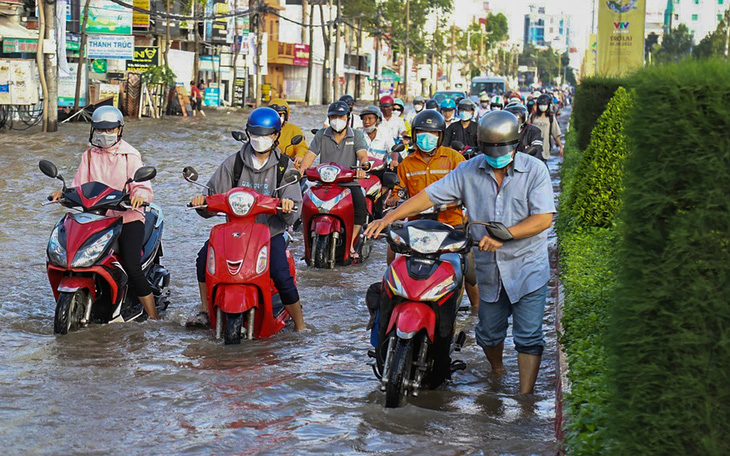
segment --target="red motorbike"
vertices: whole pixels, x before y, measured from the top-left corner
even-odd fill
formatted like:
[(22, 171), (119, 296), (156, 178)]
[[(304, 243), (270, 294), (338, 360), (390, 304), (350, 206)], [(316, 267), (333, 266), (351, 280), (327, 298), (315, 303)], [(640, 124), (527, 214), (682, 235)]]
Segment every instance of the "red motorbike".
[[(461, 231), (434, 220), (420, 219), (403, 223), (392, 224), (386, 238), (392, 249), (401, 256), (397, 257), (386, 270), (381, 288), (380, 302), (374, 329), (377, 336), (370, 339), (377, 350), (369, 352), (369, 356), (376, 359), (373, 367), (375, 374), (381, 381), (381, 390), (386, 393), (385, 407), (398, 407), (404, 397), (410, 394), (415, 397), (423, 387), (435, 388), (451, 377), (452, 372), (466, 368), (462, 361), (451, 361), (451, 355), (461, 349), (466, 337), (461, 331), (454, 342), (454, 324), (463, 294), (463, 278), (466, 271), (466, 255), (473, 244), (467, 230)], [(475, 222), (470, 225), (484, 225), (489, 234), (505, 242), (513, 237), (505, 226), (497, 222)]]
[[(332, 269), (337, 264), (347, 264), (350, 259), (350, 248), (354, 223), (354, 209), (352, 201), (351, 191), (364, 191), (366, 196), (367, 224), (372, 218), (376, 202), (386, 197), (387, 193), (396, 183), (398, 177), (393, 173), (385, 170), (385, 163), (380, 160), (372, 160), (368, 169), (370, 175), (365, 179), (358, 180), (360, 187), (344, 187), (340, 184), (356, 181), (356, 166), (349, 170), (335, 163), (320, 164), (319, 167), (306, 169), (306, 179), (315, 183), (303, 194), (302, 222), (305, 244), (305, 262), (315, 267)], [(355, 248), (362, 260), (368, 259), (372, 246), (361, 233)], [(376, 173), (381, 173), (382, 179), (378, 177)]]
[(467, 161), (480, 153), (476, 146), (466, 146), (460, 141), (451, 141), (450, 147), (460, 153)]
[[(57, 203), (78, 212), (65, 214), (56, 224), (51, 234), (47, 247), (47, 272), (56, 302), (54, 321), (54, 334), (64, 334), (92, 323), (139, 321), (146, 319), (142, 305), (133, 293), (129, 293), (128, 276), (116, 253), (123, 222), (121, 217), (106, 217), (107, 210), (131, 210), (127, 185), (131, 183), (151, 180), (157, 174), (154, 167), (139, 168), (121, 192), (98, 182), (90, 182), (75, 188), (66, 188), (65, 182), (54, 164), (46, 160), (41, 160), (38, 167), (46, 176), (59, 179), (64, 183), (61, 199), (43, 204)], [(145, 227), (142, 257), (142, 269), (152, 287), (158, 312), (164, 311), (169, 302), (162, 291), (169, 285), (170, 275), (160, 263), (162, 252), (161, 241), (164, 222), (161, 210), (156, 205), (149, 205), (149, 210), (145, 212)]]
[[(223, 338), (225, 344), (239, 344), (243, 336), (248, 340), (271, 337), (285, 327), (289, 316), (283, 305), (269, 273), (270, 232), (268, 226), (256, 222), (257, 216), (264, 214), (277, 214), (280, 199), (263, 195), (247, 187), (236, 187), (226, 193), (206, 196), (206, 205), (192, 208), (225, 215), (227, 222), (214, 226), (210, 233), (206, 267), (206, 280), (209, 318), (217, 339)], [(198, 174), (193, 167), (184, 167), (183, 176), (187, 181), (207, 189), (209, 188), (197, 182)], [(296, 184), (300, 178), (299, 171), (292, 169), (283, 175), (284, 186)], [(296, 282), (295, 262), (291, 252), (286, 250), (290, 270)]]

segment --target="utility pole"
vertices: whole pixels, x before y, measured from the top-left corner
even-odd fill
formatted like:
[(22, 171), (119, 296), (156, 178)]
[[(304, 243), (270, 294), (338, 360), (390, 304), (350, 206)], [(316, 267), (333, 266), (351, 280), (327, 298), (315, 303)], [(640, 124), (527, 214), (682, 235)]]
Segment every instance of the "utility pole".
[[(309, 5), (308, 0), (302, 0), (302, 24), (307, 24), (310, 19), (308, 18), (307, 9)], [(306, 43), (311, 45), (311, 41), (307, 43), (307, 33), (306, 26), (301, 26), (301, 42)]]
[(252, 0), (255, 5), (255, 13), (256, 39), (255, 68), (255, 94), (254, 107), (259, 107), (261, 100), (261, 77), (262, 69), (260, 56), (262, 51), (262, 31), (264, 24), (264, 11), (260, 0)]
[(311, 100), (311, 88), (313, 65), (313, 55), (314, 21), (314, 8), (315, 4), (310, 2), (309, 23), (309, 30), (308, 43), (310, 48), (309, 52), (309, 56), (307, 74), (307, 80), (305, 100), (306, 105), (309, 105)]
[[(234, 16), (232, 21), (234, 29), (234, 42), (232, 47), (233, 53), (234, 51), (232, 64), (233, 68), (232, 94), (231, 99), (231, 106), (235, 106), (236, 80), (237, 82), (237, 62), (242, 43), (239, 44), (238, 23), (238, 17)], [(234, 0), (234, 13), (238, 13), (238, 0)], [(220, 65), (220, 59), (219, 62)]]
[(55, 31), (56, 7), (55, 2), (48, 4), (43, 0), (39, 0), (38, 8), (39, 10), (39, 34), (37, 54), (38, 61), (42, 61), (42, 65), (39, 63), (39, 74), (41, 78), (41, 83), (43, 91), (44, 106), (43, 115), (43, 132), (54, 132), (58, 130), (58, 121), (57, 123), (58, 109), (57, 78), (56, 49), (49, 53), (44, 52), (43, 47), (43, 42), (44, 38), (49, 37), (54, 40)]
[(166, 37), (164, 55), (164, 60), (165, 66), (169, 67), (168, 56), (170, 45), (171, 36), (170, 33), (170, 21), (169, 17), (171, 9), (170, 6), (170, 0), (166, 0), (166, 10), (167, 14), (166, 21)]
[(324, 54), (322, 66), (321, 95), (321, 104), (329, 104), (328, 89), (329, 85), (327, 79), (327, 63), (329, 59), (330, 47), (330, 42), (331, 34), (330, 36), (329, 26), (325, 26), (324, 16), (323, 1), (319, 2), (319, 8), (322, 26), (321, 31), (324, 44)]
[(453, 69), (453, 63), (455, 56), (455, 26), (451, 25), (451, 59), (449, 65), (449, 73), (448, 78), (449, 84), (452, 79)]
[(44, 0), (38, 0), (39, 30), (38, 45), (37, 47), (36, 58), (40, 81), (41, 85), (43, 101), (42, 124), (42, 132), (48, 132), (48, 124), (49, 94), (45, 72), (45, 64), (44, 60), (43, 47), (45, 31), (45, 15)]
[(404, 66), (403, 89), (403, 97), (408, 99), (408, 90), (409, 68), (409, 58), (410, 36), (409, 29), (410, 31), (410, 0), (406, 0), (406, 22), (405, 57)]
[[(85, 51), (87, 40), (87, 35), (86, 30), (88, 19), (88, 12), (90, 0), (86, 0), (84, 6), (82, 23), (80, 44), (79, 53), (79, 59), (77, 67), (77, 72), (74, 103), (73, 110), (74, 114), (78, 110), (79, 106), (81, 82), (82, 71), (85, 64)], [(87, 104), (90, 100), (86, 100)]]
[(380, 38), (381, 34), (380, 27), (380, 10), (378, 5), (376, 8), (376, 29), (375, 40), (376, 38), (375, 67), (373, 72), (374, 78), (374, 87), (375, 87), (373, 100), (374, 104), (378, 104), (380, 89), (380, 72), (379, 68), (380, 46)]
[(332, 76), (332, 99), (333, 101), (338, 98), (338, 84), (339, 80), (337, 72), (337, 64), (339, 56), (340, 40), (340, 36), (341, 36), (339, 23), (340, 21), (340, 0), (337, 0), (336, 6), (337, 10), (336, 17), (334, 24), (335, 32), (335, 44), (333, 65)]

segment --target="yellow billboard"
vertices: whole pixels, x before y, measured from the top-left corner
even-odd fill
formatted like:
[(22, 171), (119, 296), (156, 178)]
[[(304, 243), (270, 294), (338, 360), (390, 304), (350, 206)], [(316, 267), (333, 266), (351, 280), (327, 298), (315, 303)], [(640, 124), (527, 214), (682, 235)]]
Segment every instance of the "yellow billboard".
[(598, 36), (597, 45), (598, 49), (597, 70), (598, 74), (605, 76), (620, 76), (628, 73), (643, 66), (645, 18), (646, 12), (646, 0), (598, 0), (599, 9), (598, 14)]

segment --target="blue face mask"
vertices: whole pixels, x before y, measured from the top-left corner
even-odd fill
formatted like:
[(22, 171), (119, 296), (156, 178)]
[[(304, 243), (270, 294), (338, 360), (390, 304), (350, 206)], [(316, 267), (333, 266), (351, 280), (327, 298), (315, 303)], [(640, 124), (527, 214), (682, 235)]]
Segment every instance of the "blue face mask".
[(461, 111), (459, 115), (461, 120), (466, 121), (471, 120), (473, 116), (472, 112), (465, 111)]
[(417, 138), (416, 143), (420, 150), (424, 152), (430, 152), (434, 150), (437, 146), (439, 137), (435, 136), (428, 133), (420, 133), (415, 137)]
[(509, 154), (498, 157), (493, 157), (486, 155), (485, 156), (486, 161), (492, 168), (499, 169), (503, 168), (507, 166), (511, 163), (513, 159), (513, 155), (511, 153)]

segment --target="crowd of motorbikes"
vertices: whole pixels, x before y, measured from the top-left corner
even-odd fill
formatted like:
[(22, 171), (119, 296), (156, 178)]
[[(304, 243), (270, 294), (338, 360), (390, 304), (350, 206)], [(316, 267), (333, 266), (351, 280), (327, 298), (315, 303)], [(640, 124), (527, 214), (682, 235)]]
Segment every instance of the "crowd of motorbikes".
[[(375, 375), (380, 379), (387, 407), (398, 407), (406, 395), (416, 396), (424, 388), (436, 388), (465, 364), (451, 358), (464, 345), (465, 333), (455, 334), (455, 322), (464, 290), (466, 255), (474, 244), (467, 227), (460, 231), (429, 217), (391, 225), (384, 237), (398, 257), (387, 267), (379, 291), (379, 300), (367, 304), (376, 319), (372, 337), (374, 349), (368, 352)], [(43, 204), (58, 203), (70, 210), (54, 226), (47, 247), (47, 273), (56, 301), (53, 333), (64, 334), (94, 324), (145, 320), (146, 315), (137, 297), (130, 290), (129, 280), (116, 252), (122, 217), (106, 217), (106, 211), (140, 210), (145, 215), (142, 269), (153, 289), (157, 310), (164, 311), (168, 304), (170, 274), (159, 262), (163, 254), (161, 242), (164, 225), (162, 210), (153, 204), (132, 210), (126, 185), (120, 192), (96, 181), (69, 189), (53, 163), (42, 159), (38, 166), (45, 175), (63, 181), (63, 198)], [(239, 186), (227, 192), (207, 196), (205, 206), (193, 207), (226, 217), (210, 231), (206, 267), (207, 300), (211, 326), (217, 338), (228, 344), (273, 336), (287, 326), (288, 315), (269, 276), (270, 235), (268, 226), (255, 222), (258, 215), (276, 213), (280, 200)], [(354, 221), (351, 188), (340, 184), (356, 181), (356, 167), (349, 169), (331, 162), (307, 169), (303, 176), (296, 169), (284, 175), (282, 186), (302, 185), (303, 197), (300, 225), (304, 244), (304, 260), (308, 266), (326, 269), (348, 264)], [(367, 201), (368, 222), (382, 217), (383, 206), (398, 180), (388, 163), (374, 158), (367, 166), (368, 178), (358, 180)], [(362, 262), (369, 257), (373, 243), (361, 233), (354, 246)], [(502, 224), (473, 222), (485, 225), (491, 236), (506, 242), (512, 237)], [(127, 183), (148, 181), (156, 176), (155, 167), (141, 167)], [(201, 187), (196, 169), (187, 165), (181, 175), (187, 181)], [(450, 146), (470, 158), (475, 151), (456, 141)], [(296, 281), (295, 259), (287, 249), (289, 267)], [(402, 142), (391, 150), (396, 154), (406, 150)], [(241, 140), (243, 132), (233, 132), (234, 139)], [(302, 141), (295, 137), (292, 144)]]

